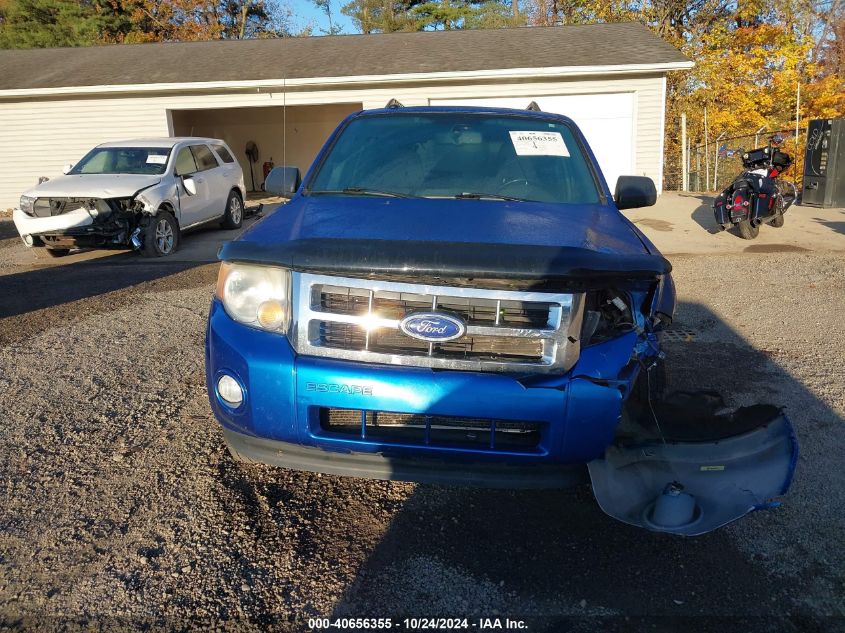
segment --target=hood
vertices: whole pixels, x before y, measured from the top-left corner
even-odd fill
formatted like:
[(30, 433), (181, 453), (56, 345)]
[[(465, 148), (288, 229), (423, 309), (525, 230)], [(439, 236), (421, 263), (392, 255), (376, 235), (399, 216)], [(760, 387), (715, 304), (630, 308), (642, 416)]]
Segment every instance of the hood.
[(34, 197), (71, 197), (114, 198), (131, 197), (141, 190), (157, 184), (161, 181), (161, 175), (145, 175), (111, 174), (100, 175), (92, 174), (67, 175), (46, 181), (27, 191), (24, 195)]
[(480, 278), (543, 279), (653, 278), (668, 273), (672, 266), (658, 253), (650, 251), (633, 225), (614, 208), (598, 205), (564, 205), (476, 200), (390, 199), (322, 196), (298, 197), (249, 229), (240, 239), (225, 244), (219, 255), (220, 259), (278, 265), (305, 271), (376, 275), (412, 274)]
[(581, 248), (604, 253), (639, 255), (650, 253), (630, 222), (614, 208), (600, 205), (553, 205), (541, 203), (476, 200), (383, 198), (334, 196), (299, 197), (279, 209), (245, 234), (242, 239), (262, 245), (272, 245), (295, 240), (329, 239), (445, 242)]

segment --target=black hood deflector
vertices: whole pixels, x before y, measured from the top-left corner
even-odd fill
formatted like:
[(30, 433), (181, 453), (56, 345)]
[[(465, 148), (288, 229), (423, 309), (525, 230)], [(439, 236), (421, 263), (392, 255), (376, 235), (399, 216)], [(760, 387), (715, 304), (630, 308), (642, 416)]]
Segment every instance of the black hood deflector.
[(225, 243), (217, 256), (222, 260), (283, 266), (297, 271), (372, 276), (404, 274), (501, 279), (574, 279), (583, 280), (620, 279), (652, 279), (671, 272), (671, 265), (663, 256), (644, 254), (619, 254), (600, 252), (584, 248), (456, 242), (399, 241), (355, 239), (319, 238), (296, 240), (272, 245), (240, 240)]

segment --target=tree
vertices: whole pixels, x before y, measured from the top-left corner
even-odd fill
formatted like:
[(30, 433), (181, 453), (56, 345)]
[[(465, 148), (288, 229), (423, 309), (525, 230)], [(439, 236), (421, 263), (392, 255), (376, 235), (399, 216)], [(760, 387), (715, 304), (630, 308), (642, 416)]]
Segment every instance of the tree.
[(497, 28), (515, 25), (519, 18), (514, 18), (512, 14), (512, 6), (510, 2), (502, 2), (497, 0), (467, 1), (453, 0), (449, 2), (440, 2), (430, 1), (415, 5), (410, 11), (415, 20), (418, 30), (451, 29)]
[(818, 36), (812, 54), (811, 60), (819, 64), (820, 72), (823, 76), (836, 75), (841, 79), (845, 81), (845, 0), (820, 0), (815, 4), (811, 4), (811, 12), (818, 24)]
[(0, 5), (0, 48), (24, 48), (58, 46), (78, 46), (96, 43), (104, 37), (118, 39), (133, 29), (129, 15), (115, 3), (109, 0), (1, 0)]
[(446, 29), (493, 28), (523, 24), (523, 20), (512, 0), (351, 0), (342, 7), (342, 12), (351, 17), (357, 28), (363, 33)]
[(312, 0), (315, 6), (319, 9), (324, 12), (327, 18), (329, 29), (323, 29), (323, 33), (330, 35), (336, 35), (342, 33), (342, 27), (333, 23), (332, 8), (332, 4), (331, 0)]
[[(809, 1), (793, 0), (778, 6), (752, 2), (740, 6), (731, 14), (710, 21), (692, 36), (688, 30), (680, 41), (680, 46), (696, 63), (696, 67), (687, 73), (669, 74), (670, 89), (667, 101), (666, 146), (666, 172), (679, 154), (678, 122), (681, 112), (687, 112), (690, 136), (696, 145), (704, 142), (703, 109), (707, 107), (711, 139), (723, 133), (728, 137), (752, 134), (763, 125), (769, 130), (795, 129), (796, 123), (797, 87), (801, 84), (800, 122), (803, 126), (807, 119), (842, 116), (845, 112), (845, 83), (842, 76), (826, 72), (812, 51), (817, 46), (818, 20)], [(803, 153), (797, 139), (787, 144), (787, 149), (795, 154), (796, 164), (794, 174), (801, 176)], [(745, 145), (754, 141), (747, 138), (736, 142)]]
[(414, 19), (410, 13), (413, 6), (423, 3), (418, 0), (351, 0), (342, 6), (341, 12), (350, 17), (358, 30), (362, 33), (408, 31), (419, 30)]
[[(640, 21), (696, 62), (693, 70), (669, 73), (667, 80), (665, 140), (665, 174), (679, 180), (678, 158), (680, 151), (679, 121), (682, 112), (687, 113), (688, 133), (693, 145), (704, 144), (704, 108), (708, 112), (710, 140), (721, 134), (728, 136), (749, 135), (764, 125), (769, 129), (795, 129), (796, 89), (801, 84), (801, 121), (811, 118), (841, 116), (845, 113), (845, 0), (742, 0), (524, 0), (524, 10), (530, 24), (541, 25), (589, 23), (628, 20)], [(802, 159), (800, 149), (795, 159)]]
[(58, 46), (78, 46), (102, 43), (127, 43), (287, 36), (292, 34), (289, 26), (291, 14), (281, 9), (271, 0), (0, 0), (0, 47), (11, 48)]
[(130, 10), (131, 19), (137, 27), (125, 37), (125, 42), (207, 40), (212, 39), (229, 39), (286, 35), (284, 25), (278, 21), (277, 6), (262, 0), (124, 0), (124, 9)]

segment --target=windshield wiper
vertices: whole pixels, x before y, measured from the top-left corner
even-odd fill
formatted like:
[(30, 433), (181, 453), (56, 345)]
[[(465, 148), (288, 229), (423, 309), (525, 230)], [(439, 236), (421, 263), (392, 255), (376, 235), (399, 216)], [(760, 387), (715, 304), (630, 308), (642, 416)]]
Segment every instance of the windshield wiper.
[(313, 195), (336, 195), (340, 194), (349, 195), (370, 196), (387, 197), (410, 198), (416, 198), (421, 197), (405, 193), (359, 187), (348, 187), (341, 190), (324, 190), (310, 191), (309, 193)]
[(497, 194), (468, 192), (464, 192), (455, 195), (454, 199), (472, 199), (477, 200), (486, 199), (510, 201), (523, 202), (529, 201), (527, 199)]

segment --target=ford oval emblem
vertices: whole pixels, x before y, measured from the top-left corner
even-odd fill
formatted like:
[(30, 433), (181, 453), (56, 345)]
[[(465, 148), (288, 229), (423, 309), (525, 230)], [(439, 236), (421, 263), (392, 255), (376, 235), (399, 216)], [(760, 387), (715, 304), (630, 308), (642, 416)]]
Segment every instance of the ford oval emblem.
[(466, 332), (466, 324), (456, 316), (434, 312), (417, 313), (406, 315), (399, 323), (400, 331), (413, 338), (430, 342), (444, 342), (461, 338)]

